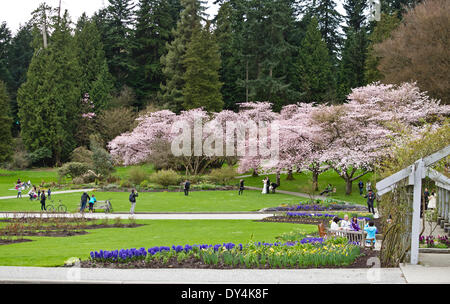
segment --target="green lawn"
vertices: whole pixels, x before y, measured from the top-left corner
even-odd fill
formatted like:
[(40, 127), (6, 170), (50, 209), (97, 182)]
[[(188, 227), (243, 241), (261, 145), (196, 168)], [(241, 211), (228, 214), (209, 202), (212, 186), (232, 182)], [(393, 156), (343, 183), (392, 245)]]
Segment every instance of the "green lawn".
[[(362, 196), (359, 195), (358, 180), (354, 181), (352, 187), (352, 195), (345, 195), (345, 182), (334, 170), (329, 170), (319, 175), (319, 191), (313, 194), (319, 195), (329, 183), (336, 187), (336, 194), (332, 195), (331, 197), (336, 199), (355, 203), (365, 205), (367, 200)], [(293, 173), (294, 180), (286, 180), (287, 174), (281, 174), (281, 180), (279, 190), (283, 190), (297, 192), (308, 193), (308, 191), (311, 187), (312, 175), (309, 171), (300, 173)], [(260, 187), (262, 190), (262, 180), (265, 176), (269, 176), (269, 179), (274, 182), (276, 181), (276, 174), (264, 175), (262, 174), (257, 177), (248, 177), (244, 178), (246, 186)], [(372, 173), (368, 173), (361, 178), (364, 184), (372, 177)]]
[(290, 231), (301, 229), (308, 233), (317, 231), (317, 227), (313, 225), (305, 225), (282, 223), (274, 223), (256, 222), (248, 220), (150, 220), (142, 221), (138, 220), (137, 223), (142, 223), (147, 225), (134, 228), (112, 228), (88, 230), (89, 234), (70, 237), (24, 237), (34, 241), (7, 245), (0, 245), (0, 265), (5, 266), (61, 266), (69, 257), (78, 257), (82, 259), (88, 259), (90, 251), (122, 249), (159, 246), (206, 244), (221, 244), (225, 242), (246, 243), (253, 237), (253, 241), (262, 241), (271, 242), (275, 241), (275, 237)]
[(46, 182), (57, 182), (58, 178), (57, 169), (51, 168), (40, 168), (38, 169), (16, 170), (12, 171), (10, 170), (0, 169), (0, 196), (8, 196), (17, 195), (17, 190), (8, 190), (14, 188), (19, 177), (22, 182), (26, 182), (30, 180), (32, 184), (41, 184), (42, 181)]
[[(216, 212), (239, 211), (257, 211), (263, 208), (278, 206), (281, 204), (294, 204), (300, 201), (299, 197), (279, 193), (263, 195), (258, 191), (246, 190), (243, 195), (238, 195), (238, 191), (194, 191), (190, 192), (189, 196), (185, 196), (183, 192), (140, 192), (138, 197), (135, 212)], [(94, 193), (98, 201), (110, 199), (115, 212), (129, 212), (130, 206), (128, 199), (129, 193), (125, 192), (90, 192), (89, 195)], [(30, 201), (25, 194), (22, 199), (15, 199), (0, 200), (0, 211), (40, 211), (40, 203), (37, 201)], [(60, 200), (67, 206), (69, 212), (73, 212), (78, 208), (80, 200), (81, 193), (70, 193), (68, 194), (56, 194), (52, 196), (55, 201)]]

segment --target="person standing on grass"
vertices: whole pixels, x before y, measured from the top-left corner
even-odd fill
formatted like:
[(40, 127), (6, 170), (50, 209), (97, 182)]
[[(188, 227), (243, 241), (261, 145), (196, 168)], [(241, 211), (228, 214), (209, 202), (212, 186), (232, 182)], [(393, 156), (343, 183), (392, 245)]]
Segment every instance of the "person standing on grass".
[(50, 187), (47, 192), (48, 194), (48, 199), (52, 198), (51, 197), (51, 192)]
[(83, 212), (86, 207), (87, 202), (91, 199), (90, 198), (89, 195), (85, 192), (84, 192), (81, 197), (81, 203), (80, 212)]
[(42, 192), (41, 196), (40, 197), (41, 207), (41, 211), (44, 210), (46, 211), (45, 200), (46, 202), (45, 192)]
[(244, 186), (244, 181), (242, 178), (239, 183), (239, 190), (238, 195), (239, 195), (243, 194)]
[(184, 192), (185, 196), (188, 196), (190, 187), (190, 183), (189, 180), (186, 180), (184, 184)]
[(134, 190), (136, 189), (132, 189), (131, 193), (129, 197), (129, 200), (131, 204), (130, 214), (134, 214), (135, 207), (136, 203), (136, 197), (138, 197), (138, 193)]
[(22, 198), (22, 188), (20, 187), (19, 186), (18, 191), (17, 198)]
[(370, 181), (367, 181), (366, 186), (366, 191), (367, 193), (372, 190), (371, 183)]
[(92, 195), (92, 196), (89, 201), (89, 213), (92, 213), (93, 211), (94, 205), (97, 200), (96, 201), (95, 195)]
[(359, 189), (360, 193), (361, 196), (363, 193), (364, 183), (360, 180), (358, 184)]

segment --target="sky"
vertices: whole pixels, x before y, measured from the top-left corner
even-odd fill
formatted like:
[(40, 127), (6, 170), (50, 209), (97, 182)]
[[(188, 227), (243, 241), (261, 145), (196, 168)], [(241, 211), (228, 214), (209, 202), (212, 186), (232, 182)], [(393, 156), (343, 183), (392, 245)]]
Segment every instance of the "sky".
[[(52, 7), (58, 7), (59, 4), (59, 0), (0, 0), (0, 23), (6, 21), (8, 27), (14, 35), (21, 24), (23, 24), (31, 18), (31, 12), (38, 7), (41, 3), (45, 2)], [(88, 16), (92, 16), (94, 12), (103, 7), (108, 5), (108, 0), (61, 0), (62, 11), (67, 8), (73, 22), (75, 22), (84, 11)], [(214, 0), (208, 0), (207, 9), (206, 13), (210, 15), (209, 18), (211, 19), (217, 14), (218, 6), (213, 4)], [(133, 2), (139, 2), (137, 0)]]

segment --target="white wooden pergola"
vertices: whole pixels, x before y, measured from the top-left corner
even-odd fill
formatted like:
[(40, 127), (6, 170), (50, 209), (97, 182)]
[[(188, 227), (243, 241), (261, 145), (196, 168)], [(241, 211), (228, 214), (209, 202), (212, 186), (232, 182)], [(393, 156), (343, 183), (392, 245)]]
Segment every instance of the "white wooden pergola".
[(445, 223), (449, 223), (450, 213), (449, 193), (450, 191), (450, 179), (444, 175), (432, 169), (431, 166), (440, 160), (450, 155), (450, 145), (433, 154), (422, 159), (417, 160), (414, 164), (380, 181), (376, 184), (377, 194), (381, 196), (395, 189), (400, 181), (407, 179), (406, 185), (414, 186), (412, 207), (413, 207), (411, 226), (411, 241), (410, 264), (418, 264), (419, 246), (420, 222), (420, 216), (422, 192), (422, 179), (428, 177), (434, 181), (437, 188), (437, 201), (436, 206), (439, 211), (439, 220), (443, 220)]

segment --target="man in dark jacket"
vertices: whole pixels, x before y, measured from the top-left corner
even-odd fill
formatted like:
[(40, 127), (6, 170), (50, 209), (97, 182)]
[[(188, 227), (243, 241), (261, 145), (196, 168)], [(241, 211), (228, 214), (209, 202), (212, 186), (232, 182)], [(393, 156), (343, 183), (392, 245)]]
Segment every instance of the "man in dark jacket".
[(80, 212), (83, 212), (86, 207), (87, 202), (91, 199), (90, 198), (89, 195), (85, 192), (84, 192), (81, 197), (81, 203)]
[(138, 194), (133, 188), (129, 197), (129, 200), (131, 204), (130, 214), (134, 214), (134, 211), (136, 203), (136, 197), (138, 197)]
[(242, 178), (239, 183), (239, 190), (238, 195), (244, 194), (243, 193), (243, 191), (245, 187), (244, 186), (244, 181)]
[(361, 196), (363, 193), (364, 183), (360, 180), (358, 184), (359, 189), (360, 193)]
[(367, 198), (367, 203), (369, 211), (369, 212), (373, 212), (371, 213), (375, 214), (374, 207), (374, 201), (376, 197), (372, 190), (368, 190), (370, 191), (363, 197)]
[(42, 192), (40, 199), (41, 205), (41, 211), (44, 210), (46, 211), (45, 200), (46, 202), (45, 192)]
[(189, 180), (186, 180), (184, 184), (184, 192), (186, 196), (188, 195), (190, 187), (190, 183)]

